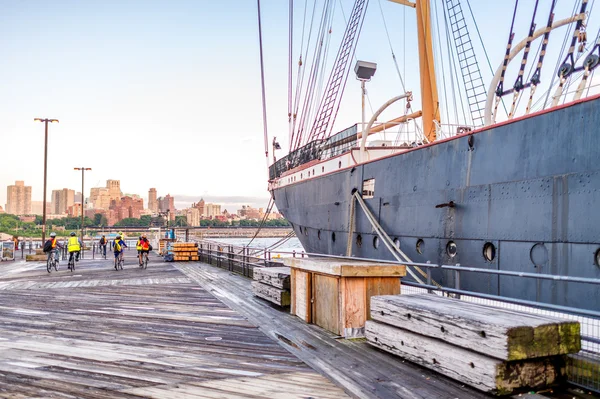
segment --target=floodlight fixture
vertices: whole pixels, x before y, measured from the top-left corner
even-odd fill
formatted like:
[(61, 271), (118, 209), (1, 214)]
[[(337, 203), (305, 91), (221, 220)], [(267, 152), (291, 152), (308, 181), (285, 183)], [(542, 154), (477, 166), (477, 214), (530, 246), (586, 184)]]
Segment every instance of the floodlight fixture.
[(354, 71), (358, 80), (363, 81), (368, 81), (372, 78), (375, 73), (377, 68), (377, 64), (372, 62), (362, 61), (358, 60), (355, 65)]

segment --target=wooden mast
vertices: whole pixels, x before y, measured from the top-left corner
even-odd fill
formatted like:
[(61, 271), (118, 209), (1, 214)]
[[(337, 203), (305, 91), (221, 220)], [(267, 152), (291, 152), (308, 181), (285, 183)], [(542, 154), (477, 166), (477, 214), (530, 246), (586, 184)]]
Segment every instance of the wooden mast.
[(433, 142), (436, 138), (436, 124), (440, 124), (440, 115), (434, 61), (433, 55), (430, 0), (418, 0), (414, 3), (408, 0), (388, 0), (392, 2), (412, 7), (416, 9), (419, 56), (420, 80), (422, 103), (422, 111), (423, 131), (428, 141)]

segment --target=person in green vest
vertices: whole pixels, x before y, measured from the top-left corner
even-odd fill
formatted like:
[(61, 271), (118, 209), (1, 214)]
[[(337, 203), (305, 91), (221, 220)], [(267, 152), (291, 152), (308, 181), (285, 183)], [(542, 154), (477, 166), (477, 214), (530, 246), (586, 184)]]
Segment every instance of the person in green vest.
[(75, 257), (75, 261), (78, 262), (79, 258), (80, 251), (83, 244), (81, 242), (78, 237), (77, 237), (75, 232), (71, 232), (70, 235), (67, 245), (68, 250), (69, 254), (69, 261), (71, 261), (73, 257), (74, 255)]

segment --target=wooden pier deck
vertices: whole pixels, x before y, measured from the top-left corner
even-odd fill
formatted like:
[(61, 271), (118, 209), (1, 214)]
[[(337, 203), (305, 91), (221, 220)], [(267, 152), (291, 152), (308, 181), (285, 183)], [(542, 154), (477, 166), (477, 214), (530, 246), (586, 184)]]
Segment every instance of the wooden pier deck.
[(155, 257), (147, 270), (138, 269), (135, 258), (129, 258), (123, 271), (115, 272), (110, 260), (82, 260), (73, 274), (66, 269), (66, 262), (62, 262), (60, 271), (48, 275), (43, 264), (0, 262), (0, 397), (5, 398), (318, 398), (348, 398), (343, 390), (310, 368), (260, 331), (244, 317), (224, 304), (171, 264), (161, 263)]
[(132, 251), (123, 271), (115, 271), (110, 260), (82, 260), (74, 273), (67, 271), (65, 261), (58, 272), (47, 273), (43, 264), (0, 262), (0, 398), (7, 398), (260, 398), (487, 398), (487, 395), (371, 347), (363, 340), (343, 340), (314, 325), (307, 325), (295, 317), (253, 296), (248, 279), (200, 262), (165, 263), (153, 256), (147, 270), (139, 270)]

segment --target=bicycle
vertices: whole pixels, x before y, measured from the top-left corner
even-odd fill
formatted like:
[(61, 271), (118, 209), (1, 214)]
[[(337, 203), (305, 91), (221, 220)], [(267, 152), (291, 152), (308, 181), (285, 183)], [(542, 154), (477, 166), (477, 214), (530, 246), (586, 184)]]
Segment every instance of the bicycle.
[(124, 261), (123, 257), (123, 253), (122, 251), (116, 259), (115, 257), (115, 270), (123, 270)]
[(144, 252), (144, 253), (142, 257), (142, 264), (140, 266), (141, 269), (147, 269), (148, 262), (149, 260), (148, 256), (148, 252)]
[(99, 248), (99, 250), (103, 259), (107, 259), (106, 250), (106, 245), (100, 245)]
[(68, 264), (68, 268), (71, 272), (75, 270), (75, 253), (71, 251)]
[(51, 270), (53, 266), (56, 272), (57, 270), (58, 272), (58, 261), (55, 257), (55, 253), (56, 252), (52, 251), (49, 256), (47, 260), (47, 272), (51, 274)]

